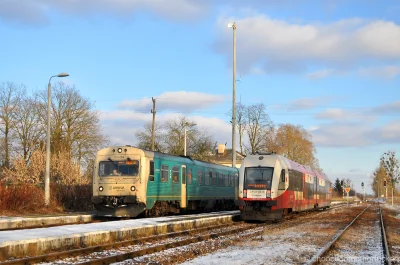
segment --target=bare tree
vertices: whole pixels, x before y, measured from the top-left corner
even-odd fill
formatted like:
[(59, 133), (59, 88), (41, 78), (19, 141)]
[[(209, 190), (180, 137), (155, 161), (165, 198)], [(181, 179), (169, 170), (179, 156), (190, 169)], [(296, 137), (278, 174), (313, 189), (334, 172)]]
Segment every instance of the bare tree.
[(246, 106), (240, 103), (239, 102), (236, 106), (236, 110), (237, 114), (236, 115), (237, 126), (239, 137), (240, 154), (244, 154), (243, 139), (246, 127), (245, 117), (246, 111)]
[(15, 133), (17, 137), (16, 141), (19, 147), (17, 148), (18, 154), (22, 155), (24, 161), (28, 164), (34, 150), (38, 149), (40, 144), (44, 145), (45, 136), (45, 132), (44, 127), (40, 125), (39, 115), (37, 105), (37, 101), (33, 99), (28, 97), (24, 97), (21, 102), (15, 114), (15, 117), (13, 121), (13, 126)]
[[(152, 142), (151, 136), (152, 132), (152, 123), (148, 123), (144, 125), (142, 129), (140, 129), (135, 132), (135, 136), (138, 141), (138, 147), (143, 149), (150, 150), (151, 150)], [(154, 133), (155, 137), (154, 142), (154, 151), (162, 152), (166, 149), (163, 142), (164, 134), (163, 125), (161, 124), (155, 124)]]
[(299, 125), (285, 124), (280, 124), (276, 130), (270, 135), (266, 139), (266, 146), (268, 150), (275, 152), (284, 156), (298, 163), (309, 166), (314, 169), (320, 171), (319, 163), (315, 156), (316, 150), (311, 140), (311, 136), (308, 131)]
[[(186, 144), (187, 154), (193, 158), (199, 160), (210, 161), (212, 153), (215, 148), (215, 144), (211, 137), (205, 129), (199, 128), (194, 122), (189, 120), (186, 117), (182, 116), (175, 120), (169, 120), (162, 124), (156, 124), (155, 135), (155, 150), (158, 151), (175, 155), (184, 155), (184, 132), (186, 127)], [(149, 123), (144, 125), (143, 129), (136, 132), (135, 136), (137, 137), (138, 143), (138, 147), (150, 150), (151, 144), (151, 124)]]
[[(74, 160), (76, 164), (80, 165), (83, 159), (87, 163), (92, 159), (95, 153), (100, 147), (105, 145), (109, 141), (101, 133), (99, 119), (99, 113), (93, 109), (93, 104), (87, 99), (83, 98), (75, 88), (67, 86), (60, 82), (52, 87), (52, 100), (51, 109), (52, 107), (51, 128), (52, 133), (51, 142), (51, 146), (53, 154), (60, 154), (65, 153), (69, 155), (62, 157)], [(42, 124), (46, 124), (47, 118), (46, 105), (47, 107), (47, 91), (43, 91), (38, 94), (43, 101), (41, 105), (40, 116), (42, 120)]]
[(25, 93), (25, 85), (16, 85), (10, 82), (0, 84), (0, 130), (2, 134), (4, 141), (4, 166), (9, 169), (10, 161), (10, 144), (12, 136), (13, 122), (15, 115), (17, 109), (20, 104), (22, 97)]
[(164, 127), (166, 131), (164, 140), (165, 140), (166, 151), (171, 154), (178, 155), (184, 155), (184, 143), (185, 141), (184, 136), (185, 128), (187, 133), (186, 136), (186, 141), (187, 153), (191, 155), (192, 146), (194, 146), (196, 137), (198, 135), (198, 131), (195, 122), (189, 121), (186, 117), (182, 116), (176, 120), (170, 120), (165, 123)]
[(384, 153), (380, 160), (381, 162), (382, 167), (385, 169), (386, 173), (386, 187), (384, 188), (391, 188), (392, 192), (392, 206), (393, 204), (394, 190), (400, 178), (399, 163), (397, 159), (396, 158), (396, 152), (394, 151), (389, 151)]
[(383, 183), (386, 176), (386, 173), (385, 168), (384, 168), (382, 163), (380, 163), (379, 167), (375, 169), (375, 170), (372, 175), (372, 185), (371, 183), (372, 189), (378, 198), (379, 196), (383, 194), (384, 187)]
[(265, 145), (265, 140), (271, 132), (273, 125), (272, 121), (270, 119), (268, 114), (267, 114), (265, 105), (262, 103), (251, 105), (246, 108), (244, 121), (246, 125), (246, 130), (249, 140), (249, 147), (247, 147), (247, 151), (253, 154), (258, 151), (262, 149)]

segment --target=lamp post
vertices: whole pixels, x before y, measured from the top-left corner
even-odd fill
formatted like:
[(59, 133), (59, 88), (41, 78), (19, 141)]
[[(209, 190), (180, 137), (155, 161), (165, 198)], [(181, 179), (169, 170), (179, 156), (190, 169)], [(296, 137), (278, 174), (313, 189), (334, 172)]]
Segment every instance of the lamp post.
[(187, 121), (184, 126), (184, 156), (186, 156), (187, 144), (187, 139), (186, 141), (187, 135), (187, 131), (186, 127), (190, 125), (190, 126), (194, 126), (198, 125), (194, 123), (189, 124)]
[(48, 206), (50, 202), (50, 141), (51, 113), (51, 79), (54, 77), (65, 77), (69, 76), (69, 74), (64, 72), (57, 75), (51, 76), (48, 83), (48, 91), (47, 112), (47, 127), (46, 148), (46, 161), (45, 182), (45, 205)]
[(236, 27), (237, 29), (236, 24), (235, 22), (228, 24), (228, 27), (233, 29), (233, 91), (232, 110), (232, 167), (236, 167)]

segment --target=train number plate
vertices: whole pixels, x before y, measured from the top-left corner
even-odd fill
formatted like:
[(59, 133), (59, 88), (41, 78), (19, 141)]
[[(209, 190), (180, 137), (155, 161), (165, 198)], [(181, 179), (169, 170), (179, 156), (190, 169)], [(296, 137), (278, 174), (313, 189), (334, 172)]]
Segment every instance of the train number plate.
[(266, 198), (267, 190), (247, 190), (247, 198)]

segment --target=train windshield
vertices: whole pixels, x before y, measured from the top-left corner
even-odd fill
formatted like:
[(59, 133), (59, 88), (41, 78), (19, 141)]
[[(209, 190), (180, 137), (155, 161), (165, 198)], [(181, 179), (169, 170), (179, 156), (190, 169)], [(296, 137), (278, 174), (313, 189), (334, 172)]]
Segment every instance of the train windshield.
[(245, 170), (244, 178), (245, 188), (258, 189), (271, 189), (271, 187), (273, 172), (274, 168), (270, 167), (246, 167)]
[(138, 176), (139, 168), (139, 161), (137, 160), (128, 160), (126, 161), (100, 161), (99, 166), (99, 170), (98, 175), (102, 177), (107, 176)]

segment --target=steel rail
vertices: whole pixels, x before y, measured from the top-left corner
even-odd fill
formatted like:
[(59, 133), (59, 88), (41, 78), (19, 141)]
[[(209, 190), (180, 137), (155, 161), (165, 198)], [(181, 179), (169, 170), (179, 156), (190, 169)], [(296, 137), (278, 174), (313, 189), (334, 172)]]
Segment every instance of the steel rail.
[(317, 254), (313, 256), (310, 260), (311, 261), (305, 264), (312, 265), (314, 265), (319, 263), (319, 261), (333, 246), (337, 241), (352, 224), (372, 205), (368, 205), (363, 211), (354, 218), (350, 224), (349, 224), (342, 230), (334, 236), (333, 237), (331, 241), (326, 244), (324, 248), (317, 252)]
[(382, 242), (384, 246), (385, 258), (385, 264), (390, 265), (391, 265), (391, 260), (388, 246), (385, 229), (383, 218), (382, 210), (380, 205), (379, 204), (380, 217), (380, 221), (382, 236)]

